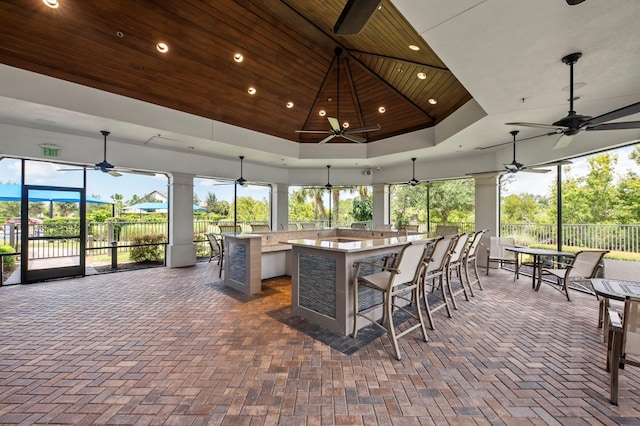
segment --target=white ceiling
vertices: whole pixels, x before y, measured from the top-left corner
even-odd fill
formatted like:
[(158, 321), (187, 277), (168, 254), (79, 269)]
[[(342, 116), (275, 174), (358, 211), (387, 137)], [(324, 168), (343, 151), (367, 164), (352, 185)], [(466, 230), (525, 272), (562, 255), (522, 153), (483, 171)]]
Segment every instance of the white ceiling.
[[(564, 0), (419, 0), (397, 0), (393, 2), (473, 96), (473, 101), (437, 127), (369, 144), (302, 145), (84, 87), (0, 65), (0, 123), (101, 139), (98, 130), (108, 128), (117, 143), (230, 159), (245, 154), (253, 164), (292, 168), (336, 166), (345, 168), (356, 167), (406, 168), (410, 157), (417, 156), (422, 163), (445, 160), (454, 165), (457, 158), (471, 159), (489, 155), (497, 165), (509, 156), (509, 149), (479, 151), (475, 149), (512, 140), (505, 122), (518, 121), (552, 123), (565, 116), (569, 108), (569, 67), (560, 62), (562, 57), (573, 52), (582, 52), (583, 56), (575, 66), (575, 83), (586, 83), (576, 93), (575, 110), (581, 114), (594, 116), (640, 101), (640, 79), (635, 75), (640, 66), (640, 0), (587, 0), (580, 5), (568, 6)], [(580, 133), (568, 149), (551, 151), (555, 139), (548, 137), (524, 142), (518, 152), (531, 164), (563, 158), (621, 144), (639, 138), (640, 130)], [(522, 138), (545, 133), (533, 128), (520, 128)], [(13, 155), (10, 143), (0, 140), (0, 151)], [(618, 121), (640, 120), (639, 116), (632, 116)], [(469, 161), (461, 161), (470, 173)]]

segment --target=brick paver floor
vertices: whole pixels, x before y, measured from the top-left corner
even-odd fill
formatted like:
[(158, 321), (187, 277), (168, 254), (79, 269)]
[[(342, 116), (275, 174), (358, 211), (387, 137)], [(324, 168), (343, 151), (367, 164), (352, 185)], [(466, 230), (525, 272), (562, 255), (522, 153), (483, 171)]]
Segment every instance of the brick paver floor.
[(601, 331), (597, 327), (597, 300), (592, 296), (574, 293), (571, 303), (547, 286), (534, 293), (526, 276), (514, 283), (510, 272), (493, 270), (488, 278), (483, 275), (486, 288), (468, 302), (460, 297), (453, 319), (446, 318), (442, 310), (434, 315), (437, 329), (429, 332), (429, 342), (421, 341), (418, 330), (400, 340), (402, 361), (394, 360), (388, 337), (380, 337), (350, 356), (336, 350), (279, 320), (270, 313), (290, 306), (290, 284), (288, 278), (269, 281), (260, 296), (247, 297), (221, 285), (215, 263), (202, 263), (193, 267), (176, 269), (160, 268), (0, 288), (0, 424), (230, 424), (340, 425), (385, 424), (412, 425), (474, 424), (517, 425), (640, 424), (640, 369), (628, 367), (621, 372), (619, 407), (608, 403), (608, 375), (604, 369), (606, 353)]

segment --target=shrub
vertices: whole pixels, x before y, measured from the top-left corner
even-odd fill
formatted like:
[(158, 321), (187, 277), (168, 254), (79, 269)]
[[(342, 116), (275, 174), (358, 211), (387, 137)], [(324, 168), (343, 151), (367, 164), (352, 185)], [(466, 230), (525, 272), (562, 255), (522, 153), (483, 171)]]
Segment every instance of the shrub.
[(165, 236), (162, 234), (149, 234), (145, 235), (133, 235), (130, 241), (132, 245), (143, 244), (158, 244), (154, 245), (135, 247), (131, 247), (130, 252), (130, 259), (136, 262), (153, 261), (157, 261), (163, 259), (163, 247), (159, 244), (165, 242)]
[[(16, 256), (2, 256), (2, 265), (8, 267), (15, 267), (16, 263)], [(15, 251), (11, 246), (1, 245), (0, 246), (0, 253), (15, 253)]]

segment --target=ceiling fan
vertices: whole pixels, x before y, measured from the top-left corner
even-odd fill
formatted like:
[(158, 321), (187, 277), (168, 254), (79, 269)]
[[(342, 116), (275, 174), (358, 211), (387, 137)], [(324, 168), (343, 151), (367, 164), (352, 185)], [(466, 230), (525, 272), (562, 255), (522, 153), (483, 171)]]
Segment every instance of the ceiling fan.
[(342, 48), (338, 47), (334, 52), (336, 56), (337, 74), (337, 81), (336, 85), (337, 89), (336, 104), (336, 117), (327, 117), (331, 128), (330, 130), (296, 130), (296, 133), (307, 133), (328, 134), (330, 135), (319, 141), (319, 144), (323, 144), (331, 140), (336, 137), (342, 137), (342, 138), (353, 142), (360, 143), (366, 142), (366, 139), (360, 136), (355, 135), (355, 133), (363, 133), (380, 130), (382, 128), (379, 124), (352, 129), (342, 126), (339, 119), (340, 103), (340, 56), (342, 53)]
[[(113, 164), (109, 163), (106, 158), (107, 142), (107, 137), (111, 132), (104, 130), (99, 131), (103, 136), (104, 140), (103, 145), (103, 160), (93, 166), (94, 170), (99, 170), (103, 172), (103, 173), (107, 173), (115, 177), (119, 177), (123, 175), (119, 172), (127, 172), (144, 175), (153, 176), (156, 174), (154, 173), (135, 170), (116, 168)], [(58, 171), (74, 171), (85, 170), (76, 168), (74, 169), (58, 169)]]
[(242, 154), (240, 157), (239, 155), (240, 161), (240, 177), (234, 182), (237, 184), (243, 187), (247, 184), (247, 180), (243, 178), (243, 161), (245, 157)]
[(613, 123), (607, 123), (607, 122), (634, 114), (640, 113), (640, 102), (635, 103), (613, 111), (594, 117), (577, 114), (573, 107), (574, 97), (574, 89), (573, 66), (583, 54), (577, 51), (562, 58), (562, 62), (570, 66), (570, 109), (567, 116), (551, 124), (544, 124), (521, 122), (504, 123), (508, 125), (552, 129), (555, 131), (542, 136), (557, 134), (562, 135), (555, 145), (553, 149), (563, 148), (569, 146), (574, 136), (581, 131), (629, 129), (640, 129), (640, 121), (636, 121)]
[(490, 172), (472, 173), (470, 175), (492, 174), (501, 173), (516, 173), (520, 172), (539, 173), (546, 173), (551, 170), (545, 169), (541, 169), (537, 167), (547, 167), (559, 165), (571, 164), (571, 162), (566, 160), (542, 164), (537, 166), (526, 166), (516, 160), (516, 137), (520, 131), (514, 130), (509, 132), (511, 133), (513, 139), (511, 143), (513, 144), (513, 160), (509, 163), (504, 164), (504, 169)]

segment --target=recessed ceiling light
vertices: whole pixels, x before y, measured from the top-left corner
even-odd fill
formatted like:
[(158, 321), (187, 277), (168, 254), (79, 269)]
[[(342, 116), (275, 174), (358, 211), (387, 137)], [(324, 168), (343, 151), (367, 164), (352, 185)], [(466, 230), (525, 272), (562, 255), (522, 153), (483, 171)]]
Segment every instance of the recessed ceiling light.
[(423, 80), (427, 78), (427, 75), (423, 72), (419, 72), (418, 74), (417, 72), (417, 77), (422, 80)]
[(164, 53), (168, 52), (169, 48), (167, 44), (163, 42), (158, 42), (160, 43), (157, 43), (156, 47), (159, 52)]
[(380, 113), (384, 113), (386, 112), (386, 108), (384, 106), (380, 106), (378, 109), (379, 114)]
[(116, 34), (117, 37), (122, 38), (124, 37), (124, 33), (121, 31), (117, 31)]
[(346, 129), (347, 127), (348, 129), (350, 125), (349, 122), (344, 122), (342, 126)]
[(420, 49), (420, 47), (416, 45), (412, 44), (411, 43), (408, 47), (412, 50), (415, 51), (419, 51)]
[(43, 0), (43, 3), (47, 6), (51, 8), (57, 8), (59, 7), (59, 3), (58, 0)]
[(249, 87), (248, 92), (251, 96), (252, 95), (256, 94), (256, 88), (252, 87)]
[(324, 117), (326, 115), (326, 111), (324, 110), (320, 110), (319, 113), (320, 116)]
[(235, 62), (239, 63), (243, 61), (243, 55), (241, 53), (238, 53), (234, 54), (233, 58)]
[(433, 98), (429, 98), (431, 99), (428, 99), (428, 102), (433, 105), (437, 104), (437, 100)]
[(290, 101), (286, 103), (286, 107), (290, 109), (294, 107), (294, 103)]

